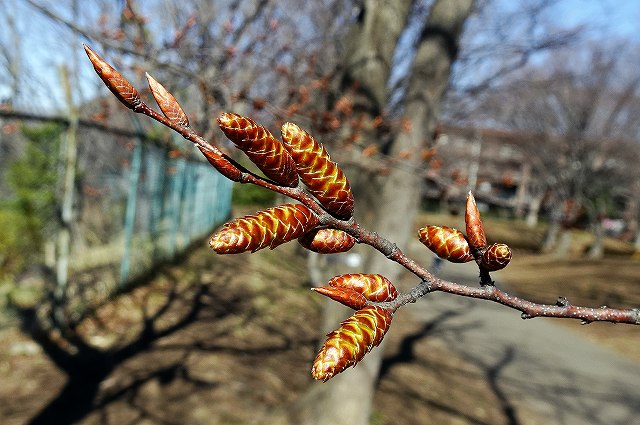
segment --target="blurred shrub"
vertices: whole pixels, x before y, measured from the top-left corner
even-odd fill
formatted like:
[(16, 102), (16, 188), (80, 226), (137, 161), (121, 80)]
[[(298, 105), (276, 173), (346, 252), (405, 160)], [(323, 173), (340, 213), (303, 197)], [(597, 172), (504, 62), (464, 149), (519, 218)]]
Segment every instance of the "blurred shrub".
[(24, 126), (21, 130), (27, 142), (23, 155), (9, 165), (5, 176), (7, 184), (13, 193), (11, 197), (0, 204), (0, 239), (0, 276), (18, 274), (30, 263), (42, 260), (43, 242), (53, 238), (57, 226), (56, 191), (58, 178), (59, 152), (63, 127), (53, 124), (46, 124), (35, 126)]

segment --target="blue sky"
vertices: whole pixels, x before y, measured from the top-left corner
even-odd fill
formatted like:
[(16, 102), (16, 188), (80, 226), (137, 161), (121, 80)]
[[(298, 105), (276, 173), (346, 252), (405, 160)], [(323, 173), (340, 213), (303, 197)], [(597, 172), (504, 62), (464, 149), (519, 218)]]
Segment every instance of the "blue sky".
[(610, 34), (626, 38), (640, 40), (640, 1), (636, 0), (563, 0), (557, 7), (559, 12), (557, 20), (561, 23), (565, 23), (570, 25), (575, 24), (585, 23), (594, 28), (598, 28), (604, 34)]

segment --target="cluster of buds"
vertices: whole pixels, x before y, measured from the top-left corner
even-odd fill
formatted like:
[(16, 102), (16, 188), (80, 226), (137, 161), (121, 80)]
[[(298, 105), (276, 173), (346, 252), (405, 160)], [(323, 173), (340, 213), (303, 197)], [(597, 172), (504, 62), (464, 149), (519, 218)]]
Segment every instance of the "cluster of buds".
[(419, 230), (419, 240), (439, 257), (454, 263), (463, 263), (475, 260), (481, 269), (487, 272), (497, 271), (507, 266), (512, 257), (512, 251), (506, 244), (498, 243), (488, 245), (480, 214), (473, 196), (470, 191), (467, 197), (465, 214), (466, 236), (459, 230), (445, 226), (427, 226)]
[(390, 326), (393, 313), (393, 309), (376, 304), (395, 300), (398, 295), (396, 288), (386, 277), (378, 274), (346, 274), (333, 277), (326, 286), (312, 289), (358, 311), (349, 318), (341, 323), (340, 327), (328, 334), (326, 339), (314, 362), (312, 373), (314, 379), (326, 381), (347, 368), (356, 364), (373, 348), (379, 345)]
[[(356, 238), (347, 232), (354, 210), (354, 198), (348, 181), (340, 167), (332, 161), (326, 150), (306, 131), (292, 123), (285, 123), (281, 129), (281, 141), (263, 126), (246, 117), (231, 113), (223, 113), (218, 119), (219, 126), (228, 139), (250, 159), (266, 178), (250, 173), (191, 129), (188, 117), (173, 95), (147, 73), (149, 88), (162, 114), (158, 113), (144, 103), (136, 89), (121, 75), (87, 46), (85, 51), (101, 79), (122, 103), (135, 112), (144, 114), (172, 129), (194, 143), (213, 167), (232, 181), (258, 184), (296, 199), (303, 204), (285, 204), (232, 220), (210, 237), (209, 244), (218, 254), (233, 254), (271, 248), (296, 239), (307, 250), (323, 254), (346, 252), (356, 244)], [(332, 278), (326, 286), (312, 289), (357, 311), (328, 336), (314, 362), (311, 375), (316, 379), (325, 381), (360, 361), (374, 347), (380, 344), (389, 327), (397, 305), (398, 291), (386, 277), (376, 274), (345, 274)], [(511, 258), (511, 250), (504, 244), (488, 245), (473, 195), (469, 194), (465, 218), (467, 235), (448, 227), (428, 226), (420, 230), (420, 240), (439, 256), (453, 262), (476, 261), (483, 271), (494, 271), (505, 267)]]
[[(354, 210), (354, 200), (348, 180), (338, 165), (331, 160), (325, 148), (304, 130), (292, 123), (285, 123), (281, 129), (282, 142), (275, 138), (269, 130), (249, 118), (230, 113), (223, 113), (218, 119), (219, 126), (228, 139), (249, 158), (268, 180), (260, 180), (266, 184), (298, 190), (300, 181), (304, 184), (307, 193), (312, 196), (315, 211), (303, 204), (285, 204), (236, 219), (226, 224), (210, 238), (209, 244), (218, 254), (233, 254), (275, 247), (295, 239), (305, 248), (323, 254), (346, 252), (355, 245), (356, 239), (344, 231), (321, 225), (320, 215), (324, 211), (338, 220), (350, 220)], [(347, 367), (360, 361), (367, 352), (380, 343), (390, 324), (393, 310), (367, 303), (394, 300), (398, 292), (387, 279), (378, 275), (343, 275), (332, 279), (328, 287), (316, 290), (358, 310), (355, 315), (345, 321), (336, 331), (332, 332), (317, 358), (313, 368), (313, 376), (317, 379), (327, 380)], [(249, 178), (245, 170), (214, 146), (205, 141), (190, 128), (188, 116), (173, 95), (147, 73), (149, 88), (162, 114), (158, 113), (144, 103), (136, 89), (119, 73), (85, 44), (85, 50), (97, 73), (105, 84), (124, 105), (135, 112), (144, 114), (158, 121), (195, 143), (210, 164), (227, 178), (239, 182)]]

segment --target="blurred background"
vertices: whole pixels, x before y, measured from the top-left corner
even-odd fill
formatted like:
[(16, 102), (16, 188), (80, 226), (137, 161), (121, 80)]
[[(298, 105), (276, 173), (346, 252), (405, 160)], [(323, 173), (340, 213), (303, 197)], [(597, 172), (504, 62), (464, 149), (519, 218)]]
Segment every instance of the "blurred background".
[[(639, 423), (640, 415), (640, 348), (637, 330), (625, 325), (545, 322), (535, 346), (549, 346), (553, 336), (573, 344), (554, 348), (568, 357), (539, 367), (540, 381), (535, 388), (525, 386), (532, 362), (516, 351), (530, 324), (509, 311), (517, 323), (498, 354), (494, 343), (479, 349), (486, 358), (459, 347), (467, 332), (484, 335), (473, 317), (475, 305), (425, 300), (400, 312), (384, 345), (370, 354), (371, 360), (325, 384), (313, 383), (308, 372), (323, 336), (349, 314), (321, 301), (307, 289), (345, 271), (382, 272), (407, 291), (418, 281), (364, 246), (347, 255), (318, 257), (293, 244), (250, 255), (216, 256), (207, 247), (206, 238), (226, 220), (284, 201), (264, 189), (230, 184), (190, 144), (146, 117), (134, 115), (119, 103), (96, 75), (81, 46), (85, 42), (136, 86), (149, 105), (154, 105), (143, 73), (148, 72), (174, 94), (189, 116), (194, 129), (247, 167), (252, 166), (223, 138), (215, 120), (222, 111), (250, 116), (278, 136), (281, 123), (292, 121), (311, 131), (345, 170), (355, 192), (357, 220), (395, 242), (427, 267), (434, 255), (415, 244), (417, 228), (430, 224), (463, 227), (465, 193), (473, 190), (485, 220), (489, 239), (508, 243), (514, 250), (514, 261), (495, 277), (511, 292), (552, 305), (560, 295), (577, 304), (631, 308), (640, 306), (640, 37), (640, 2), (605, 0), (320, 0), (316, 1), (100, 0), (0, 0), (0, 380), (0, 423), (208, 424), (263, 423), (436, 424)], [(445, 264), (441, 276), (477, 285), (476, 271)], [(601, 360), (613, 368), (601, 377), (570, 369), (570, 362), (597, 371)], [(603, 387), (602, 392), (585, 394), (575, 388)], [(552, 354), (530, 348), (534, 360)], [(544, 373), (564, 379), (553, 386)]]

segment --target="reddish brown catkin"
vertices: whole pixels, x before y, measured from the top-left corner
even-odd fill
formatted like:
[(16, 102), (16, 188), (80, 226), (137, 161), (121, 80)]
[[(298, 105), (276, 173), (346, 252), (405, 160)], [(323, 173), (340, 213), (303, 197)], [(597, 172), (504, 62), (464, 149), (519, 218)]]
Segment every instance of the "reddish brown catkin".
[(136, 89), (118, 72), (91, 49), (87, 45), (83, 45), (86, 53), (92, 63), (95, 70), (98, 75), (113, 94), (127, 107), (137, 112), (141, 109), (144, 105)]
[(358, 310), (364, 307), (367, 303), (367, 298), (361, 293), (349, 288), (345, 288), (328, 286), (324, 286), (311, 289), (355, 310)]
[(340, 327), (329, 334), (327, 339), (316, 357), (312, 370), (312, 375), (314, 379), (326, 381), (347, 368), (356, 364), (374, 347), (379, 345), (390, 326), (392, 318), (392, 311), (378, 306), (367, 306), (358, 311), (342, 323)]
[(343, 172), (337, 164), (331, 160), (328, 154), (322, 145), (316, 142), (314, 138), (305, 131), (293, 123), (285, 123), (282, 127), (282, 137), (284, 145), (293, 158), (297, 166), (299, 176), (308, 189), (329, 212), (336, 217), (345, 220), (351, 218), (354, 208), (354, 200), (349, 183)]
[(348, 288), (356, 291), (364, 295), (368, 301), (379, 302), (392, 301), (397, 297), (398, 293), (394, 285), (385, 277), (379, 274), (367, 274), (355, 273), (353, 274), (345, 274), (333, 277), (328, 283), (329, 286)]
[(506, 267), (512, 258), (512, 251), (506, 244), (496, 243), (489, 246), (483, 254), (481, 258), (481, 265), (488, 271), (495, 271), (500, 270)]
[(248, 251), (254, 252), (267, 247), (272, 249), (283, 243), (290, 241), (313, 229), (319, 222), (318, 217), (304, 205), (296, 204), (286, 204), (233, 220), (228, 223), (210, 238), (209, 244), (218, 254), (230, 254)]
[(455, 263), (462, 263), (474, 260), (470, 250), (469, 244), (465, 238), (464, 234), (456, 229), (445, 226), (430, 226), (419, 229), (419, 240), (439, 257)]
[(299, 238), (298, 240), (301, 245), (310, 250), (322, 254), (327, 254), (347, 252), (355, 245), (356, 241), (354, 238), (345, 232), (337, 229), (326, 228), (324, 229), (315, 229)]
[(242, 180), (242, 172), (232, 164), (229, 160), (222, 156), (221, 151), (215, 151), (199, 146), (197, 147), (202, 153), (210, 164), (216, 169), (223, 175), (229, 179), (233, 181), (238, 182)]
[(219, 126), (227, 137), (231, 141), (248, 156), (251, 161), (270, 179), (284, 186), (295, 187), (298, 183), (298, 176), (295, 163), (291, 156), (283, 146), (266, 128), (250, 119), (237, 114), (229, 113), (223, 113), (218, 119)]
[(479, 211), (476, 204), (473, 194), (469, 191), (466, 202), (465, 219), (467, 239), (470, 246), (474, 252), (481, 250), (487, 247), (487, 242)]
[(146, 72), (146, 79), (147, 77), (149, 87), (155, 100), (162, 112), (169, 121), (180, 126), (185, 127), (189, 127), (189, 121), (188, 117), (178, 102), (172, 94), (166, 90), (164, 86), (157, 81), (150, 75)]

